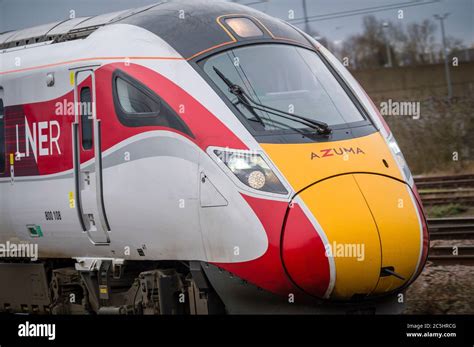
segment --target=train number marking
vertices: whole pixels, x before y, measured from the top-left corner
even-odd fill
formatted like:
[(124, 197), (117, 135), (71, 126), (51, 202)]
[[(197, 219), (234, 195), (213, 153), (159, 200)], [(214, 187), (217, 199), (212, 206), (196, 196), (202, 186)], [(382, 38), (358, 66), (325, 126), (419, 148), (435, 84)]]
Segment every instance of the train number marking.
[(45, 219), (48, 221), (58, 221), (62, 220), (61, 212), (59, 211), (45, 211)]

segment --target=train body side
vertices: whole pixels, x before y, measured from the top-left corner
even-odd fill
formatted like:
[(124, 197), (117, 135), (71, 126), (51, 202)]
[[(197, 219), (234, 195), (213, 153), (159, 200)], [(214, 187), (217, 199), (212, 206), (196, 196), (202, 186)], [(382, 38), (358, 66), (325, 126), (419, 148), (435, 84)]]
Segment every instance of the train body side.
[[(0, 177), (0, 241), (31, 240), (27, 225), (40, 225), (43, 235), (33, 241), (38, 243), (41, 257), (125, 257), (138, 260), (161, 259), (193, 259), (224, 262), (244, 261), (256, 258), (265, 252), (267, 240), (262, 226), (241, 195), (233, 189), (228, 177), (216, 168), (204, 151), (208, 144), (245, 149), (257, 144), (189, 64), (167, 44), (151, 33), (131, 25), (120, 24), (103, 28), (87, 39), (4, 54), (5, 71), (14, 70), (14, 59), (18, 54), (26, 71), (2, 75), (6, 104), (7, 169)], [(111, 246), (106, 248), (94, 246), (81, 230), (71, 194), (74, 190), (72, 125), (74, 121), (74, 97), (71, 75), (74, 69), (92, 65), (95, 74), (97, 115), (101, 119), (104, 192), (104, 202), (111, 227)], [(152, 87), (192, 128), (192, 136), (161, 126), (125, 127), (117, 118), (112, 97), (112, 75), (117, 69)], [(251, 228), (235, 231), (235, 222), (222, 229), (215, 225), (200, 225), (207, 220), (199, 214), (229, 217), (229, 204), (233, 207), (232, 218), (245, 219)], [(90, 179), (94, 180), (94, 149), (87, 151), (81, 150), (81, 169), (90, 171)], [(79, 74), (78, 89), (91, 85), (91, 76)], [(46, 74), (54, 74), (54, 87), (46, 87)], [(94, 205), (94, 195), (90, 194), (84, 204)], [(123, 38), (124, 45), (116, 44), (115, 37)], [(28, 66), (51, 66), (29, 70)], [(16, 158), (10, 166), (10, 154)], [(242, 250), (235, 255), (235, 246)], [(208, 182), (201, 182), (204, 174)]]

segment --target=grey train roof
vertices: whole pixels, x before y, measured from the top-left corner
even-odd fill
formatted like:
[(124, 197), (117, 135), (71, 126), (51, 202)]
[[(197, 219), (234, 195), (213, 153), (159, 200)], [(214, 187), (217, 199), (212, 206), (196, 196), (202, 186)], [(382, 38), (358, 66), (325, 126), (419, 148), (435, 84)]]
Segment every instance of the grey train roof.
[(294, 42), (308, 46), (309, 44), (305, 37), (292, 27), (284, 22), (252, 9), (235, 3), (220, 1), (198, 0), (171, 0), (135, 9), (122, 11), (90, 17), (76, 18), (11, 32), (0, 34), (0, 50), (45, 42), (52, 43), (84, 38), (102, 26), (118, 23), (123, 23), (139, 26), (154, 33), (166, 41), (185, 57), (190, 57), (212, 47), (216, 47), (229, 41), (229, 36), (217, 21), (220, 16), (242, 15), (251, 17), (264, 33), (263, 39), (281, 40)]
[(75, 18), (14, 31), (7, 32), (0, 35), (0, 48), (5, 49), (49, 41), (59, 41), (68, 39), (81, 38), (85, 37), (92, 32), (102, 26), (113, 23), (132, 15), (158, 5), (157, 4), (140, 8), (115, 12), (96, 16)]

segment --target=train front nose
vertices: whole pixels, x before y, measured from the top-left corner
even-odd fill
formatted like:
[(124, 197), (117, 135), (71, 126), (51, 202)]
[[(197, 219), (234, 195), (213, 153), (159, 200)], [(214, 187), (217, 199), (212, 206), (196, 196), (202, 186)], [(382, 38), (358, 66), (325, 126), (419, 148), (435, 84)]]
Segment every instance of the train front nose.
[[(422, 226), (415, 202), (407, 185), (397, 180), (384, 176), (373, 174), (346, 174), (324, 180), (307, 188), (298, 194), (295, 202), (302, 201), (307, 208), (306, 215), (311, 214), (319, 234), (324, 236), (326, 264), (331, 268), (331, 279), (326, 294), (330, 299), (345, 300), (381, 294), (398, 289), (411, 279), (420, 263), (423, 243)], [(294, 240), (298, 240), (300, 246), (308, 236), (308, 232), (299, 227), (294, 227), (301, 216), (294, 208), (289, 210), (282, 241), (283, 258), (288, 274), (297, 285), (308, 293), (321, 296), (320, 282), (307, 278), (318, 272), (313, 270), (323, 266), (319, 257), (309, 248), (297, 248)]]

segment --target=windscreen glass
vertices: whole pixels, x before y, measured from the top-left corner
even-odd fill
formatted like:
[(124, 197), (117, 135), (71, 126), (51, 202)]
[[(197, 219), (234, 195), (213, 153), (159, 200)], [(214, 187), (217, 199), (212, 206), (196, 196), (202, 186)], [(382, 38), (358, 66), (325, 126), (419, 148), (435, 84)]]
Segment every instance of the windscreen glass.
[(280, 110), (310, 119), (327, 123), (329, 126), (353, 123), (365, 120), (344, 89), (321, 59), (317, 53), (300, 47), (278, 44), (264, 44), (237, 48), (211, 57), (204, 62), (203, 66), (204, 70), (230, 101), (236, 105), (256, 131), (270, 131), (294, 129), (305, 129), (309, 126), (296, 121), (277, 116), (261, 110), (256, 110), (245, 105), (234, 95), (230, 93), (227, 85), (213, 68), (217, 68), (231, 82), (238, 85), (253, 99), (257, 102)]

